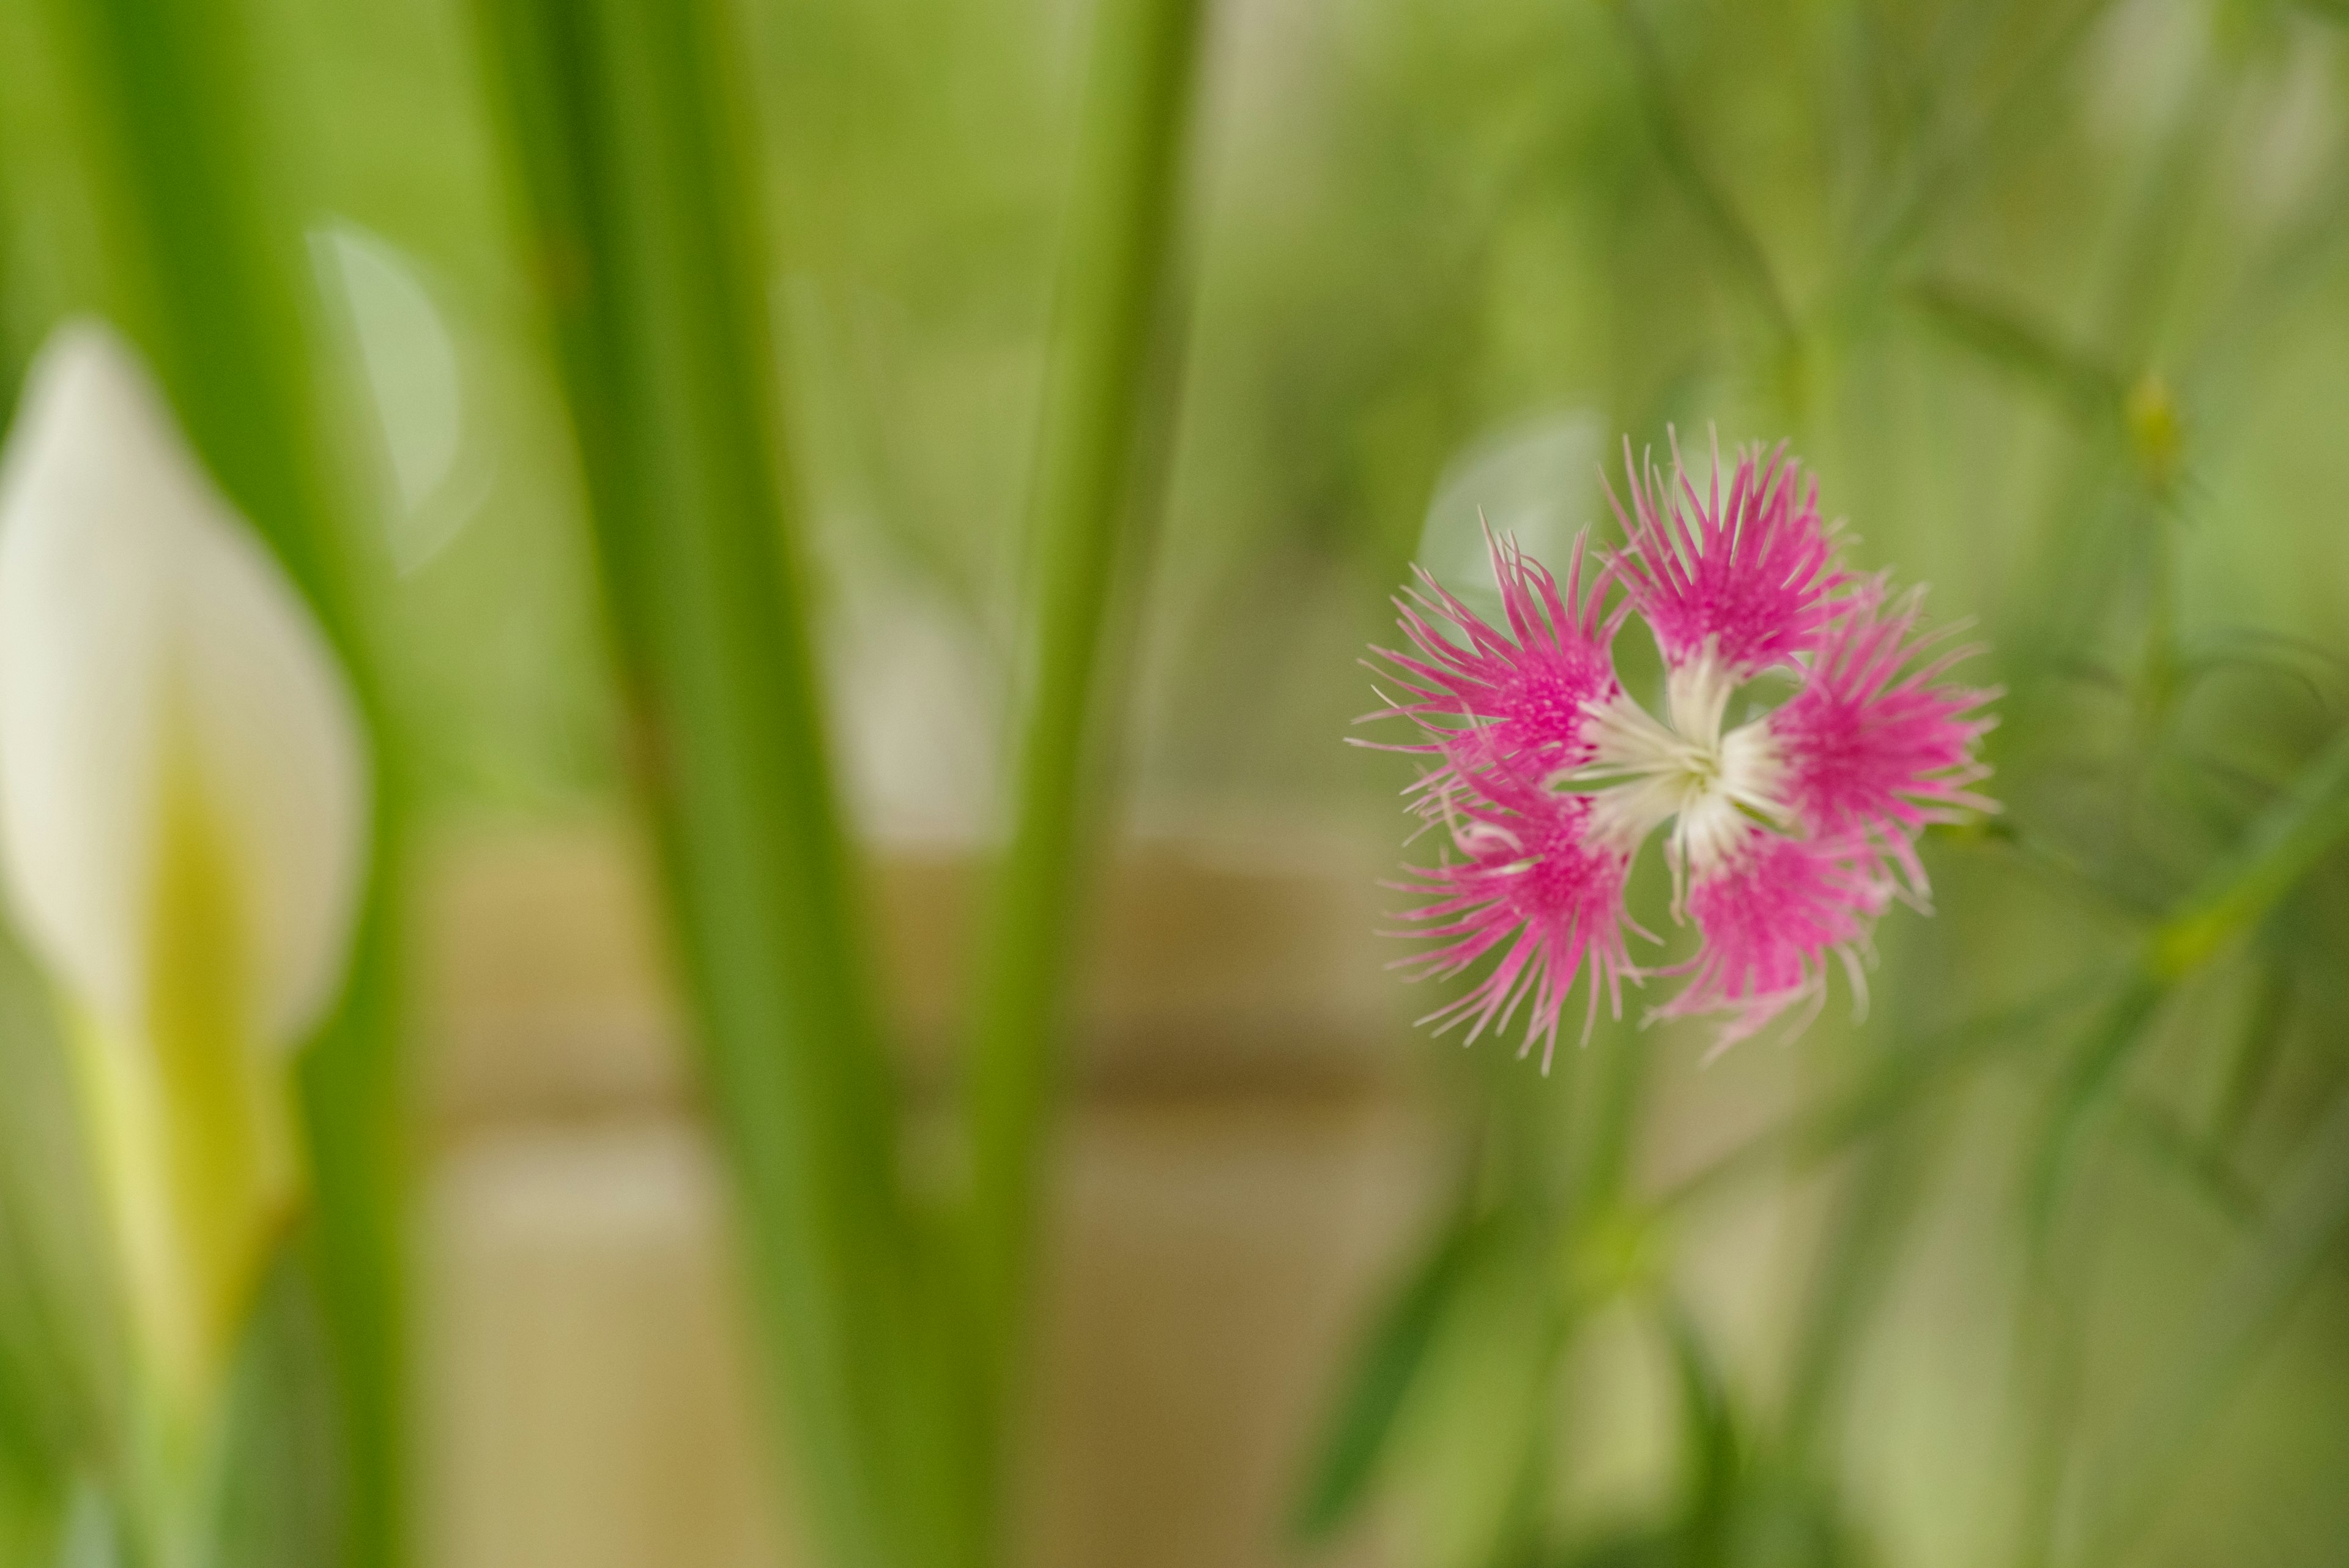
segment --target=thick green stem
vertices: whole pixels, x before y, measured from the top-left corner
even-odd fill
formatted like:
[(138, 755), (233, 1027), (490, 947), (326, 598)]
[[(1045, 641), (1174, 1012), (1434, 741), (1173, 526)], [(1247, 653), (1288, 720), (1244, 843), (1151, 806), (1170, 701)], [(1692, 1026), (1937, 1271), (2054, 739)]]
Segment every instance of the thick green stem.
[(1095, 739), (1117, 710), (1109, 607), (1121, 572), (1138, 559), (1156, 499), (1147, 476), (1154, 416), (1172, 403), (1149, 395), (1173, 383), (1174, 254), (1204, 0), (1100, 0), (1030, 520), (1028, 686), (1012, 839), (996, 893), (970, 1070), (968, 1107), (974, 1189), (974, 1280), (982, 1331), (999, 1386), (1017, 1350), (1038, 1206), (1041, 1151), (1059, 1065), (1059, 1012), (1083, 886), (1082, 862), (1098, 814)]
[(681, 971), (697, 1013), (711, 1099), (740, 1189), (754, 1299), (803, 1469), (802, 1498), (827, 1560), (841, 1566), (951, 1563), (968, 1554), (965, 1405), (931, 1291), (926, 1293), (896, 1168), (895, 1093), (870, 1004), (866, 953), (829, 767), (797, 537), (801, 517), (786, 469), (769, 295), (772, 275), (753, 175), (739, 40), (721, 0), (482, 0), (480, 10), (524, 197), (529, 259), (549, 312), (594, 513), (603, 581), (638, 753), (640, 795), (660, 848)]
[(346, 1562), (393, 1565), (406, 1556), (403, 1214), (406, 1189), (398, 971), (407, 799), (367, 611), (380, 563), (344, 527), (306, 324), (312, 309), (298, 214), (261, 176), (274, 128), (263, 123), (261, 82), (239, 30), (203, 0), (96, 0), (56, 5), (103, 181), (96, 193), (118, 272), (110, 281), (116, 312), (154, 363), (209, 469), (278, 556), (312, 604), (353, 679), (374, 740), (375, 867), (347, 997), (303, 1059), (301, 1090), (317, 1218), (313, 1254), (338, 1360), (349, 1461)]

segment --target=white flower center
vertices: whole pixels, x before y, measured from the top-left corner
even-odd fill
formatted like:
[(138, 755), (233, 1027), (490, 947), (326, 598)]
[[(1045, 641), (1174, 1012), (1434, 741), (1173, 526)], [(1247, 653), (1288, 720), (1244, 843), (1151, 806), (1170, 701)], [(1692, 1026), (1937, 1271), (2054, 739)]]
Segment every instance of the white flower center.
[(1629, 852), (1668, 820), (1674, 823), (1670, 851), (1677, 892), (1685, 876), (1703, 877), (1718, 867), (1740, 843), (1753, 816), (1783, 821), (1788, 811), (1779, 791), (1784, 771), (1764, 721), (1755, 721), (1723, 734), (1721, 727), (1735, 681), (1709, 650), (1669, 676), (1665, 720), (1657, 720), (1626, 693), (1588, 707), (1595, 752), (1591, 762), (1565, 777), (1568, 787), (1590, 786), (1594, 792), (1592, 830)]

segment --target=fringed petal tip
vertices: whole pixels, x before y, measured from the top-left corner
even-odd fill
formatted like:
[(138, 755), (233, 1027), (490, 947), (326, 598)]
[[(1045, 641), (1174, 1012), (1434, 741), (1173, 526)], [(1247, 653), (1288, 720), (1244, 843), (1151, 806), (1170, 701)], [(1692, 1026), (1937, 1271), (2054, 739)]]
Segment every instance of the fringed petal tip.
[[(1508, 536), (1488, 534), (1491, 566), (1502, 602), (1506, 630), (1492, 626), (1422, 567), (1414, 567), (1420, 584), (1394, 599), (1405, 648), (1372, 649), (1397, 693), (1362, 722), (1408, 720), (1420, 731), (1415, 739), (1388, 743), (1394, 749), (1444, 756), (1439, 774), (1456, 777), (1501, 762), (1518, 762), (1545, 772), (1576, 765), (1588, 756), (1584, 708), (1617, 689), (1610, 650), (1615, 623), (1605, 612), (1611, 575), (1605, 566), (1586, 573), (1584, 539), (1578, 535), (1563, 585)], [(1441, 780), (1430, 787), (1440, 793), (1449, 785)]]
[(1856, 839), (1865, 866), (1876, 874), (1895, 874), (1918, 901), (1929, 898), (1928, 883), (1914, 844), (1924, 826), (1996, 811), (1998, 804), (1973, 788), (1991, 774), (1977, 751), (1993, 719), (1982, 711), (1999, 695), (1994, 689), (1961, 686), (1943, 678), (1977, 647), (1940, 647), (1951, 630), (1921, 632), (1922, 590), (1891, 597), (1879, 576), (1855, 596), (1805, 671), (1802, 686), (1766, 722), (1784, 774), (1784, 790), (1802, 828), (1813, 836)]
[(1682, 666), (1710, 649), (1739, 680), (1793, 662), (1822, 642), (1849, 588), (1851, 578), (1837, 562), (1838, 531), (1822, 524), (1816, 488), (1784, 443), (1766, 452), (1758, 445), (1738, 454), (1726, 498), (1722, 493), (1723, 465), (1716, 434), (1708, 491), (1701, 497), (1681, 456), (1674, 433), (1671, 482), (1652, 462), (1640, 463), (1624, 442), (1630, 509), (1607, 487), (1627, 543), (1610, 560), (1639, 614), (1650, 626), (1669, 665)]
[(1715, 874), (1692, 883), (1686, 901), (1702, 946), (1682, 970), (1692, 976), (1681, 993), (1655, 1011), (1660, 1020), (1725, 1013), (1712, 1056), (1766, 1027), (1790, 1006), (1806, 1000), (1811, 1004), (1797, 1034), (1824, 1001), (1828, 957), (1839, 958), (1864, 1011), (1866, 992), (1863, 961), (1873, 923), (1887, 909), (1892, 893), (1889, 882), (1868, 869), (1864, 846), (1855, 839), (1798, 840), (1755, 826)]
[(1466, 1023), (1465, 1043), (1508, 1029), (1522, 1006), (1528, 1019), (1521, 1056), (1540, 1041), (1547, 1071), (1568, 993), (1587, 965), (1585, 1040), (1594, 1025), (1600, 992), (1606, 992), (1613, 1016), (1621, 1016), (1621, 983), (1641, 979), (1628, 952), (1623, 898), (1629, 858), (1589, 838), (1589, 805), (1580, 797), (1526, 790), (1512, 806), (1476, 802), (1454, 826), (1452, 845), (1464, 858), (1432, 867), (1410, 867), (1402, 889), (1429, 901), (1399, 915), (1403, 933), (1438, 944), (1405, 961), (1413, 979), (1454, 977), (1497, 954), (1492, 971), (1464, 995), (1420, 1019), (1441, 1033)]

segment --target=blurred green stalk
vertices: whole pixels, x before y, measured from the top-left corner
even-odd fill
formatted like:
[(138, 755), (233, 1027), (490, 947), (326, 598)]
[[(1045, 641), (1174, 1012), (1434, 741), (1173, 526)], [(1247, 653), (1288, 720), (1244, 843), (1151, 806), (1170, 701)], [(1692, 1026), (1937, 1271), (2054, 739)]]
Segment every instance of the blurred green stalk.
[(1061, 1012), (1084, 888), (1084, 861), (1102, 812), (1094, 773), (1120, 708), (1122, 666), (1112, 603), (1143, 558), (1158, 502), (1151, 459), (1171, 420), (1179, 327), (1175, 255), (1204, 14), (1204, 0), (1099, 0), (1095, 16), (1029, 525), (1024, 711), (1011, 840), (994, 895), (968, 1075), (975, 1287), (988, 1376), (999, 1396), (1014, 1383), (1040, 1192), (1043, 1147), (1060, 1070)]
[(2074, 1560), (2084, 1568), (2127, 1561), (2145, 1532), (2177, 1498), (2181, 1473), (2261, 1347), (2276, 1333), (2291, 1307), (2323, 1276), (2349, 1223), (2349, 1095), (2336, 1095), (2332, 1107), (2307, 1133), (2275, 1188), (2275, 1202), (2264, 1223), (2211, 1282), (2185, 1339), (2185, 1350), (2168, 1358), (2165, 1371), (2136, 1406), (2095, 1472), (2085, 1545)]
[(357, 1564), (397, 1564), (406, 1552), (404, 1312), (405, 1098), (399, 1067), (398, 940), (407, 794), (365, 607), (377, 563), (338, 523), (336, 481), (308, 331), (311, 302), (299, 221), (264, 183), (269, 129), (259, 123), (264, 96), (233, 14), (202, 0), (57, 0), (53, 6), (103, 175), (98, 199), (119, 275), (111, 280), (122, 324), (150, 357), (211, 471), (283, 561), (318, 614), (357, 691), (374, 743), (375, 867), (346, 999), (301, 1062), (301, 1089), (315, 1199), (314, 1260), (338, 1360), (349, 1467), (345, 1561)]
[(658, 843), (683, 974), (698, 1022), (711, 1101), (738, 1181), (756, 1306), (805, 1477), (797, 1490), (827, 1561), (842, 1566), (957, 1563), (970, 1553), (964, 1385), (950, 1356), (940, 1292), (928, 1289), (895, 1165), (895, 1094), (870, 1005), (867, 958), (828, 763), (798, 543), (799, 504), (787, 473), (770, 294), (773, 275), (753, 161), (758, 142), (739, 73), (744, 45), (722, 0), (481, 0), (478, 8), (526, 211), (528, 262), (549, 314), (592, 505), (605, 593), (637, 748), (638, 792)]
[(2349, 730), (2345, 730), (2305, 768), (2284, 796), (2259, 818), (2238, 847), (2155, 933), (2146, 953), (2146, 966), (2154, 980), (2166, 985), (2193, 971), (2234, 937), (2265, 916), (2349, 831)]

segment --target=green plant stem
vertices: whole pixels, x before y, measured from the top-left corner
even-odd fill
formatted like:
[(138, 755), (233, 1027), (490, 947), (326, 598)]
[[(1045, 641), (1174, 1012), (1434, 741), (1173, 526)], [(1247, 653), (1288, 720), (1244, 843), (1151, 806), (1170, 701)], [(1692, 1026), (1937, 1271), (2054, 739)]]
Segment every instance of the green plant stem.
[(1352, 1521), (1391, 1447), (1400, 1417), (1420, 1379), (1451, 1305), (1477, 1262), (1479, 1250), (1490, 1246), (1493, 1226), (1464, 1210), (1447, 1220), (1432, 1246), (1380, 1308), (1358, 1348), (1328, 1416), (1293, 1516), (1292, 1535), (1301, 1544), (1322, 1545)]
[(2287, 795), (2261, 816), (2239, 846), (2153, 935), (2144, 954), (2147, 971), (2160, 982), (2173, 982), (2201, 965), (2225, 943), (2265, 916), (2349, 831), (2349, 730), (2344, 730), (2304, 769)]
[(1139, 561), (1157, 501), (1144, 459), (1172, 401), (1149, 395), (1174, 381), (1176, 242), (1204, 0), (1101, 0), (1096, 16), (1030, 527), (1029, 688), (1019, 743), (1013, 835), (995, 893), (969, 1070), (973, 1281), (988, 1373), (1000, 1391), (1016, 1357), (1039, 1200), (1042, 1146), (1059, 1070), (1060, 1008), (1083, 885), (1083, 858), (1100, 814), (1094, 736), (1114, 732), (1111, 599), (1122, 576)]
[(2237, 1047), (2211, 1116), (2210, 1140), (2223, 1152), (2232, 1153), (2259, 1108), (2282, 1054), (2282, 1048), (2290, 1031), (2295, 1005), (2295, 977), (2291, 964), (2271, 954), (2261, 964), (2253, 996), (2244, 1023), (2243, 1037)]
[(960, 1466), (962, 1396), (895, 1168), (895, 1094), (871, 1008), (867, 956), (826, 753), (788, 460), (768, 292), (772, 274), (747, 149), (754, 147), (731, 11), (721, 0), (482, 0), (478, 7), (524, 202), (527, 254), (551, 322), (592, 506), (604, 589), (636, 742), (638, 793), (658, 844), (682, 976), (697, 1017), (711, 1101), (740, 1191), (754, 1303), (804, 1475), (797, 1490), (826, 1560), (840, 1568), (953, 1563), (975, 1554)]
[(1743, 1178), (1785, 1161), (1808, 1168), (1908, 1112), (1947, 1077), (1999, 1051), (2011, 1048), (2110, 987), (2110, 978), (2101, 972), (2072, 978), (2025, 1002), (1888, 1048), (1878, 1064), (1850, 1088), (1795, 1112), (1752, 1136), (1661, 1192), (1650, 1205), (1658, 1215), (1671, 1215), (1719, 1192), (1733, 1189)]
[(155, 366), (207, 466), (285, 565), (315, 609), (353, 681), (373, 740), (374, 866), (346, 996), (301, 1061), (300, 1087), (317, 1218), (311, 1251), (336, 1355), (348, 1458), (345, 1562), (395, 1565), (407, 1555), (404, 1314), (405, 1105), (399, 1051), (403, 859), (409, 796), (368, 610), (381, 563), (338, 523), (339, 497), (306, 327), (311, 306), (298, 215), (260, 176), (273, 129), (260, 123), (264, 97), (240, 31), (203, 0), (98, 0), (55, 6), (103, 182), (98, 196), (119, 275), (110, 281), (118, 313)]
[(2036, 1252), (2052, 1239), (2059, 1204), (2088, 1126), (2111, 1099), (2123, 1070), (2143, 1043), (2168, 994), (2167, 986), (2145, 976), (2134, 976), (2099, 1013), (2071, 1056), (2059, 1081), (2043, 1130), (2032, 1145), (2033, 1152), (2023, 1187), (2024, 1210), (2031, 1245)]
[(1818, 1261), (1810, 1271), (1810, 1289), (1793, 1352), (1779, 1440), (1797, 1463), (1824, 1468), (1843, 1433), (1840, 1417), (1876, 1316), (1892, 1287), (1938, 1153), (1938, 1127), (1930, 1105), (1919, 1105), (1894, 1113), (1860, 1154), (1836, 1201), (1836, 1211)]
[(1706, 166), (1696, 147), (1672, 88), (1661, 47), (1637, 0), (1621, 0), (1609, 7), (1623, 32), (1638, 79), (1641, 103), (1665, 168), (1760, 309), (1784, 351), (1799, 342), (1801, 327), (1753, 226)]
[[(1989, 107), (1966, 125), (1929, 126), (1925, 147), (1895, 189), (1880, 219), (1868, 227), (1843, 286), (1861, 294), (1880, 287), (1916, 250), (1945, 214), (1955, 210), (1966, 190), (1997, 170), (2006, 143), (2021, 131), (2021, 110), (2063, 79), (2064, 71), (2113, 4), (2113, 0), (2083, 0), (2048, 26), (2048, 32), (1987, 96)], [(1968, 15), (1988, 14), (1988, 6)]]
[(2082, 1299), (2102, 1239), (2092, 1233), (2080, 1237), (2077, 1252), (2059, 1256), (2044, 1251), (2035, 1253), (2024, 1273), (2018, 1310), (2015, 1390), (2021, 1423), (2022, 1481), (2013, 1551), (2008, 1560), (2023, 1568), (2044, 1568), (2057, 1560), (2075, 1477), (2083, 1413), (2087, 1303)]

